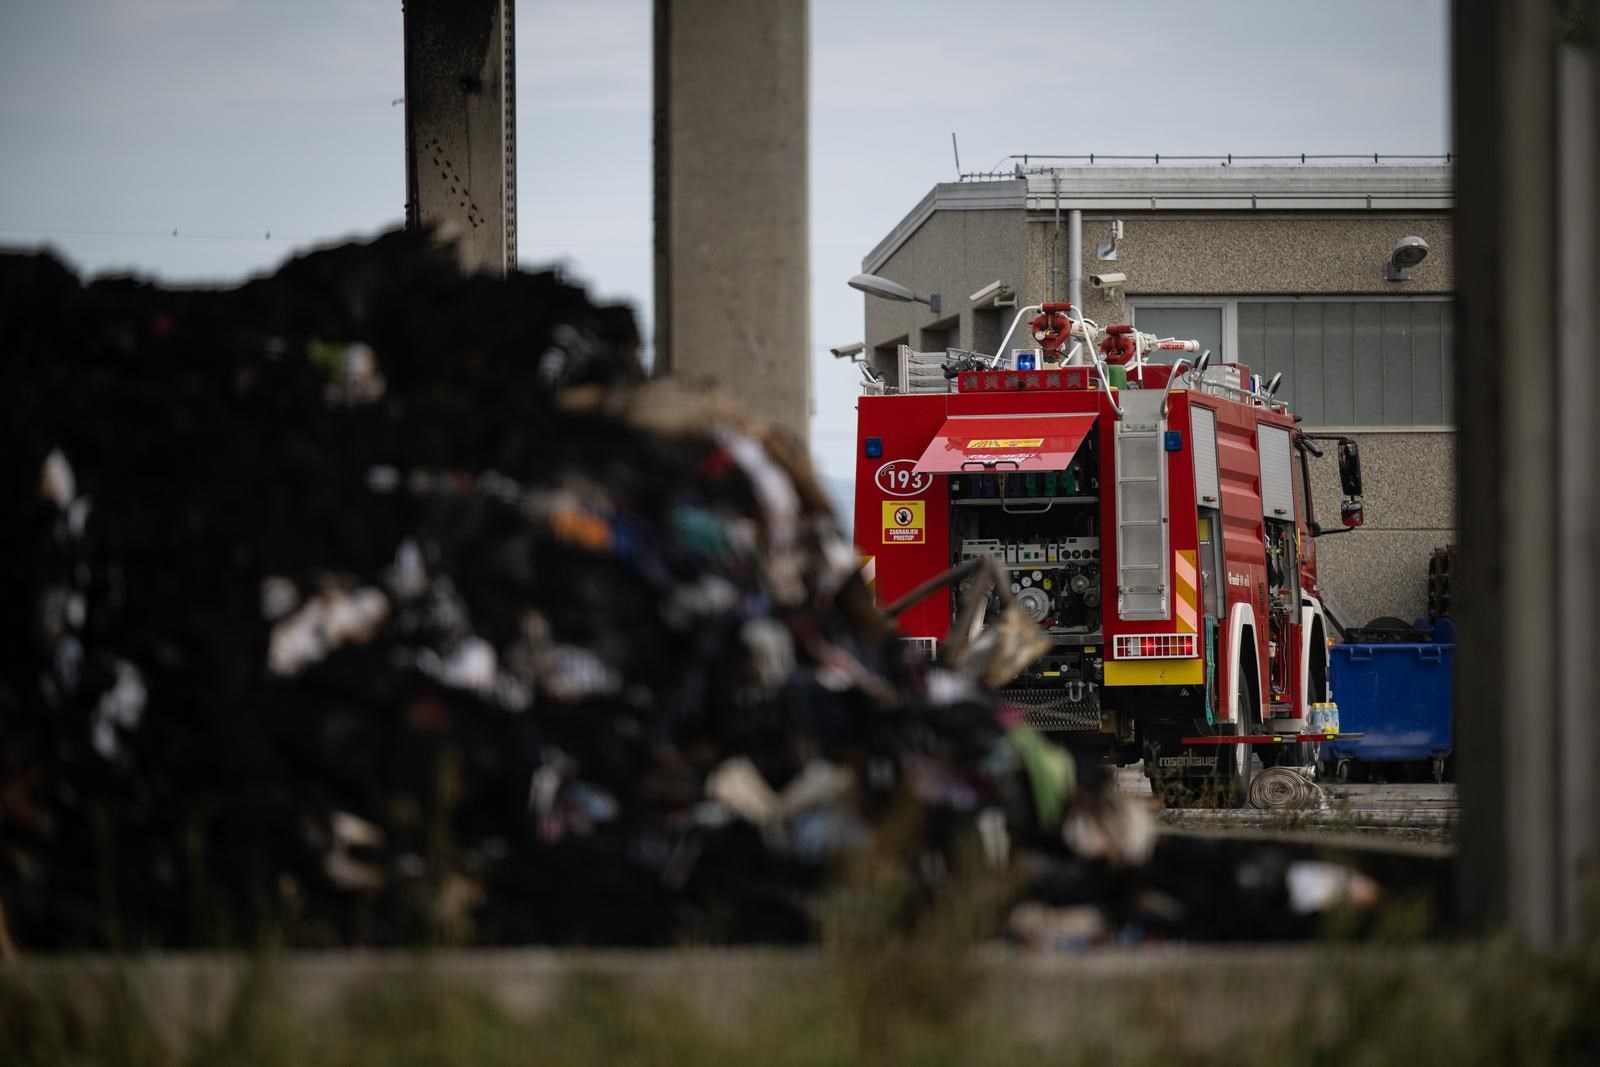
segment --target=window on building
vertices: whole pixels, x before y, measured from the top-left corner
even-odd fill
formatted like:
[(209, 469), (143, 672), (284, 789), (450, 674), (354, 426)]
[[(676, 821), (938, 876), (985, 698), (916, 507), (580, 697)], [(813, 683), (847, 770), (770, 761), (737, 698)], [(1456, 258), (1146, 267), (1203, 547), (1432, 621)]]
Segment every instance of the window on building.
[(1450, 425), (1454, 420), (1452, 385), (1452, 307), (1447, 300), (1414, 300), (1261, 302), (1239, 301), (1239, 360), (1266, 376), (1280, 372), (1285, 376), (1278, 395), (1311, 426)]
[(1196, 339), (1226, 361), (1243, 363), (1264, 379), (1281, 372), (1284, 376), (1278, 394), (1310, 427), (1453, 426), (1453, 303), (1446, 297), (1414, 297), (1401, 299), (1240, 297), (1183, 299), (1131, 298), (1130, 317), (1142, 332)]
[[(1235, 358), (1224, 340), (1224, 308), (1221, 303), (1187, 305), (1138, 305), (1134, 321), (1140, 331), (1153, 334), (1159, 337), (1198, 341), (1202, 351), (1211, 350), (1213, 362), (1230, 361)], [(1152, 358), (1164, 362), (1173, 362), (1184, 356), (1181, 352), (1152, 353)]]

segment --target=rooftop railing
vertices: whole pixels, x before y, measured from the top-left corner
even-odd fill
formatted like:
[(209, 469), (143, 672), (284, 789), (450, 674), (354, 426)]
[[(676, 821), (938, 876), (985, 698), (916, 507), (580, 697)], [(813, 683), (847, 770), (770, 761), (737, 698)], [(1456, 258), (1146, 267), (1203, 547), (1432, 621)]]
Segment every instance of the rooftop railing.
[[(1089, 153), (1085, 155), (1027, 154), (1008, 156), (987, 171), (961, 172), (960, 181), (982, 181), (1018, 178), (1028, 174), (1047, 173), (1066, 165), (1127, 164), (1211, 164), (1224, 167), (1242, 163), (1293, 166), (1317, 164), (1348, 165), (1372, 164), (1431, 163), (1451, 165), (1454, 153), (1434, 154), (1327, 154), (1249, 155), (1233, 154), (1207, 155), (1169, 154), (1134, 155)], [(1002, 169), (1008, 161), (1012, 164), (1009, 170)]]

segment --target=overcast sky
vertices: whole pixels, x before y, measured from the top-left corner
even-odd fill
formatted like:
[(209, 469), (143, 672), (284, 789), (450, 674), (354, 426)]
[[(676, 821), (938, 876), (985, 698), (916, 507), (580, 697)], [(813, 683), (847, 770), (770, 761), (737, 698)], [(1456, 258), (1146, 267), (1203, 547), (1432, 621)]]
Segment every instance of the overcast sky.
[[(817, 403), (812, 452), (825, 476), (851, 478), (856, 372), (828, 355), (829, 347), (862, 339), (864, 296), (844, 286), (865, 255), (938, 182), (955, 180), (954, 132), (963, 171), (1008, 167), (1011, 154), (1442, 153), (1449, 150), (1449, 10), (1445, 0), (1129, 0), (1093, 4), (1032, 0), (986, 5), (930, 0), (811, 0), (811, 183), (812, 359)], [(0, 247), (52, 247), (83, 273), (129, 270), (172, 282), (235, 282), (318, 243), (381, 232), (404, 222), (402, 15), (398, 0), (0, 0)], [(517, 3), (518, 227), (520, 262), (530, 268), (558, 263), (598, 299), (632, 303), (648, 332), (651, 312), (650, 0)]]

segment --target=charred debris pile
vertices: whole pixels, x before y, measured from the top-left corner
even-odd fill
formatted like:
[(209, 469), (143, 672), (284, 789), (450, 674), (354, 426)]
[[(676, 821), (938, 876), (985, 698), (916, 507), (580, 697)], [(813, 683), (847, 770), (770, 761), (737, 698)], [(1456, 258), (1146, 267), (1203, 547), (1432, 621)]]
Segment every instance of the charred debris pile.
[(1305, 935), (1316, 910), (1294, 905), (1287, 864), (1259, 851), (1155, 846), (1148, 822), (1003, 709), (977, 673), (926, 664), (884, 626), (808, 465), (789, 440), (708, 391), (644, 378), (632, 316), (544, 273), (468, 279), (420, 236), (396, 234), (298, 257), (276, 273), (228, 290), (169, 290), (133, 279), (81, 280), (48, 255), (0, 255), (0, 486), (8, 517), (0, 527), (0, 931), (21, 949), (244, 945), (270, 936), (294, 945), (799, 943), (816, 939), (830, 893), (890, 885), (901, 916), (934, 897), (963, 863), (1008, 870), (1019, 895), (999, 910), (995, 931), (1028, 940)]

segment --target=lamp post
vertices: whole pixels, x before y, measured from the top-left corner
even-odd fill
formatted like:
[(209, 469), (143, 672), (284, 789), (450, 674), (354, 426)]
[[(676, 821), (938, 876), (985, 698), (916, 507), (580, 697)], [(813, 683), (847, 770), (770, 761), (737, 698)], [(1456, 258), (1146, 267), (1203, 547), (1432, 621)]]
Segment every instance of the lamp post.
[(917, 295), (910, 289), (891, 280), (870, 274), (857, 274), (848, 281), (849, 286), (865, 293), (887, 299), (905, 302), (917, 302), (926, 305), (932, 313), (938, 315), (941, 311), (941, 302), (939, 294), (931, 294), (925, 298)]

